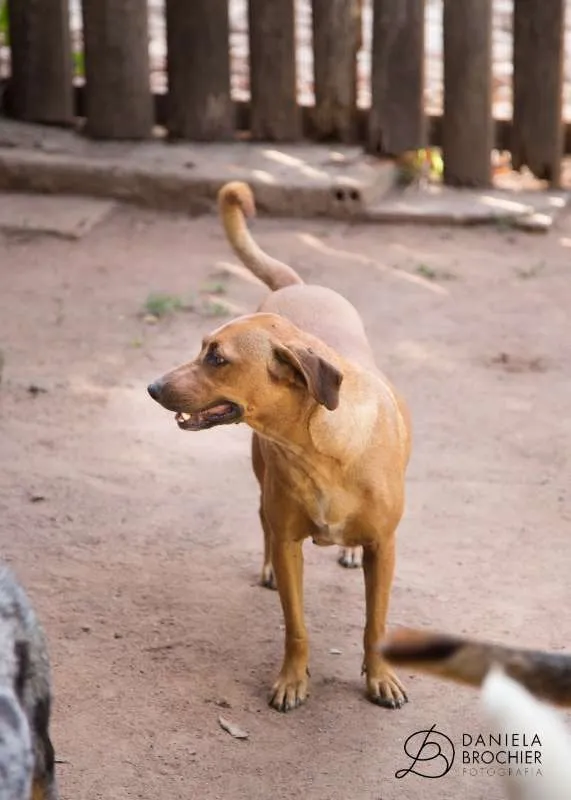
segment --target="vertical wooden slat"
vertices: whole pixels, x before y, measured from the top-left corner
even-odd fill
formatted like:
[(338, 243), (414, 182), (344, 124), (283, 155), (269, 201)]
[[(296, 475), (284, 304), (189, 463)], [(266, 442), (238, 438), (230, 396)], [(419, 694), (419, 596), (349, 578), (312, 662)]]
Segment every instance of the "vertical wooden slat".
[(426, 146), (426, 125), (424, 109), (424, 0), (373, 0), (373, 22), (371, 88), (371, 109), (369, 118), (367, 150), (378, 155), (397, 155), (405, 151), (418, 149)]
[(538, 178), (550, 181), (552, 185), (559, 185), (563, 150), (563, 132), (562, 109), (565, 0), (515, 0), (514, 13), (513, 133), (511, 141), (512, 163), (517, 170), (526, 165)]
[(492, 0), (444, 0), (443, 27), (444, 59), (444, 110), (442, 130), (444, 168), (444, 182), (450, 185), (482, 187), (491, 183), (491, 152), (493, 145), (493, 126), (491, 96), (492, 66), (491, 30)]
[(312, 10), (315, 107), (313, 115), (314, 136), (318, 139), (337, 139), (347, 143), (353, 141), (356, 135), (357, 53), (361, 45), (361, 0), (312, 0)]
[(231, 103), (230, 82), (228, 0), (195, 0), (190, 4), (185, 0), (166, 0), (168, 99), (168, 129), (171, 137), (193, 140), (217, 140), (230, 138), (233, 132), (233, 108)]
[(144, 139), (150, 135), (153, 122), (153, 107), (150, 86), (150, 72), (148, 42), (147, 0), (82, 0), (83, 13), (86, 86), (86, 133), (94, 138), (115, 139)]
[(73, 66), (72, 62), (68, 4), (67, 0), (8, 0), (9, 31), (11, 50), (11, 74), (8, 103), (12, 114), (19, 119), (33, 122), (46, 123), (69, 124), (73, 119), (73, 89), (72, 84)]
[(297, 103), (295, 40), (295, 19), (294, 0), (249, 0), (250, 83), (252, 112), (251, 119), (251, 130), (253, 138), (258, 140), (291, 141), (301, 137), (301, 117)]

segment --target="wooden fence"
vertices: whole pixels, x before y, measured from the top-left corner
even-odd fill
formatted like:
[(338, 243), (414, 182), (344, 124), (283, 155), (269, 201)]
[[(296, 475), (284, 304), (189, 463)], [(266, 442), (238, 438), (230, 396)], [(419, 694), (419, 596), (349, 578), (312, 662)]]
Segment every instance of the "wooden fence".
[(6, 111), (20, 120), (67, 125), (80, 116), (85, 118), (84, 134), (100, 139), (143, 139), (150, 136), (154, 124), (163, 124), (172, 140), (215, 141), (232, 139), (238, 130), (248, 130), (253, 140), (291, 142), (306, 138), (318, 141), (361, 142), (370, 153), (389, 157), (435, 144), (442, 147), (446, 184), (483, 187), (491, 182), (491, 152), (494, 146), (510, 150), (515, 168), (527, 165), (536, 176), (558, 186), (564, 149), (569, 143), (562, 117), (565, 0), (514, 0), (513, 41), (513, 118), (495, 123), (492, 116), (492, 0), (443, 0), (444, 105), (442, 117), (428, 118), (424, 110), (425, 0), (373, 0), (371, 109), (356, 108), (356, 59), (362, 43), (361, 0), (312, 0), (315, 106), (301, 108), (297, 102), (294, 0), (249, 0), (250, 102), (232, 102), (230, 80), (228, 0), (165, 0), (166, 13), (168, 94), (152, 96), (150, 92), (147, 0), (82, 0), (85, 86), (73, 89), (68, 0), (8, 0), (11, 65)]

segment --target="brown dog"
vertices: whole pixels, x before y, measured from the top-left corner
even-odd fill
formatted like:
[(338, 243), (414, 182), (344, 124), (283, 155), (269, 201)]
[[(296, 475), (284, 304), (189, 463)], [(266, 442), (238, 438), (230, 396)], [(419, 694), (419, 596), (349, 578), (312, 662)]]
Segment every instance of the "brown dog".
[(221, 189), (218, 202), (229, 242), (246, 266), (273, 290), (255, 314), (229, 322), (204, 339), (198, 358), (174, 370), (148, 387), (152, 397), (175, 414), (181, 430), (199, 430), (243, 420), (253, 428), (253, 466), (261, 488), (260, 516), (265, 538), (264, 581), (271, 582), (273, 569), (285, 619), (285, 656), (271, 696), (270, 705), (285, 712), (304, 702), (308, 692), (308, 640), (303, 611), (303, 542), (308, 536), (318, 545), (362, 546), (366, 593), (366, 618), (363, 665), (369, 698), (377, 704), (397, 709), (408, 699), (400, 682), (377, 649), (384, 634), (395, 560), (395, 531), (403, 513), (405, 473), (411, 448), (407, 408), (377, 367), (360, 318), (353, 306), (340, 295), (325, 287), (305, 285), (291, 268), (268, 256), (256, 245), (245, 224), (245, 215), (254, 214), (254, 200), (248, 185), (232, 182)]
[(381, 652), (388, 661), (398, 666), (402, 666), (472, 686), (480, 686), (493, 665), (501, 666), (505, 673), (526, 687), (533, 694), (558, 706), (571, 707), (571, 655), (508, 647), (496, 644), (426, 631), (403, 629), (390, 635), (382, 645)]

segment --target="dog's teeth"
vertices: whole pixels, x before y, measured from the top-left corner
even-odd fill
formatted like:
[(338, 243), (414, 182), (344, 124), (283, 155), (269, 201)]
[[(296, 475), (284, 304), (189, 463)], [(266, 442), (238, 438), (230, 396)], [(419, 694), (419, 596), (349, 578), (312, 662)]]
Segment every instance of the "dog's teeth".
[(180, 417), (183, 421), (188, 421), (191, 419), (191, 415), (185, 412), (181, 412)]

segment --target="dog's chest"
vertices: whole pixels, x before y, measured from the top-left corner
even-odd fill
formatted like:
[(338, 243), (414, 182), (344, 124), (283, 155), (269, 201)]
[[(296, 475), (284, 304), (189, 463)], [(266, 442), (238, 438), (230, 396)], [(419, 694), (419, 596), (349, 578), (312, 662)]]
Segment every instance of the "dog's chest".
[(346, 512), (346, 505), (342, 502), (334, 502), (331, 498), (324, 494), (318, 493), (314, 501), (311, 515), (317, 530), (313, 532), (312, 537), (314, 544), (321, 546), (344, 545), (345, 541), (345, 535), (348, 524), (348, 516)]
[(312, 536), (313, 543), (319, 546), (344, 545), (344, 538), (345, 524), (327, 525), (319, 526), (317, 531)]
[(322, 474), (321, 471), (308, 469), (297, 462), (289, 462), (289, 477), (294, 477), (293, 484), (297, 501), (303, 508), (315, 526), (311, 533), (314, 543), (321, 546), (329, 546), (334, 545), (347, 546), (347, 535), (351, 533), (359, 516), (359, 493), (355, 486), (347, 484), (347, 481), (331, 474)]

